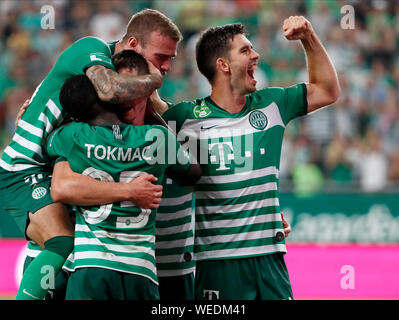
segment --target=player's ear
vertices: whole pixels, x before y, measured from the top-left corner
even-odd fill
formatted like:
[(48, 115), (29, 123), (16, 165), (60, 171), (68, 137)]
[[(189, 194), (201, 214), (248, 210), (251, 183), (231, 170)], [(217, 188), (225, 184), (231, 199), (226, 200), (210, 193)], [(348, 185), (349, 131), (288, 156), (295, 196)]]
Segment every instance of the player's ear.
[(216, 61), (216, 65), (217, 69), (222, 71), (225, 72), (229, 72), (230, 70), (229, 63), (225, 60), (227, 59), (222, 58), (218, 58)]
[(137, 48), (139, 45), (138, 39), (135, 37), (130, 37), (129, 39), (128, 37), (127, 43), (127, 47), (128, 45), (129, 49), (137, 49)]

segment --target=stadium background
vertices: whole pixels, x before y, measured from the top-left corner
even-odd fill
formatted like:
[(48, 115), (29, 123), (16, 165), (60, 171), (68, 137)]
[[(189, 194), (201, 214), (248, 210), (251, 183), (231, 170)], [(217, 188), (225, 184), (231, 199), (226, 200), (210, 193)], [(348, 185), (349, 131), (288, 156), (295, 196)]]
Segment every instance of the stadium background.
[[(333, 106), (317, 112), (311, 116), (296, 120), (287, 127), (281, 161), (281, 205), (294, 230), (287, 241), (288, 253), (286, 257), (295, 297), (299, 299), (399, 299), (399, 199), (399, 6), (399, 2), (386, 0), (360, 1), (289, 0), (285, 1), (245, 0), (174, 1), (168, 0), (138, 1), (109, 0), (103, 1), (80, 1), (57, 0), (52, 1), (2, 0), (0, 4), (0, 153), (8, 143), (15, 129), (15, 118), (20, 106), (32, 93), (54, 63), (59, 53), (77, 39), (89, 35), (97, 36), (107, 41), (119, 39), (131, 15), (142, 8), (157, 8), (175, 21), (185, 36), (178, 53), (160, 91), (162, 97), (173, 102), (189, 100), (209, 94), (210, 87), (197, 70), (194, 53), (195, 42), (199, 33), (204, 27), (241, 21), (247, 26), (253, 46), (260, 54), (259, 67), (256, 73), (259, 88), (267, 86), (287, 86), (307, 80), (304, 56), (300, 43), (286, 41), (281, 30), (283, 20), (291, 15), (305, 15), (311, 22), (337, 68), (342, 89), (341, 97)], [(11, 219), (2, 214), (0, 220), (0, 296), (11, 298), (16, 292), (25, 242)], [(350, 4), (355, 10), (355, 29), (345, 29), (340, 25), (345, 13), (341, 13), (341, 7)], [(54, 29), (42, 29), (41, 24), (44, 14), (40, 10), (47, 3), (55, 8)]]

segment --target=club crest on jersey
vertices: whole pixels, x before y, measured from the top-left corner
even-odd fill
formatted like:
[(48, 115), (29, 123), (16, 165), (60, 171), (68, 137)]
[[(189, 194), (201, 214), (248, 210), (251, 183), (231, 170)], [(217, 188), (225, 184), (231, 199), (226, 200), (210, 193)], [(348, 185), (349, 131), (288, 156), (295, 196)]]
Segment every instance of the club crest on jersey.
[(46, 188), (42, 187), (38, 187), (34, 189), (32, 193), (32, 197), (37, 200), (38, 199), (39, 199), (45, 196), (47, 192)]
[(202, 101), (200, 105), (197, 105), (195, 106), (193, 111), (196, 118), (203, 118), (208, 116), (211, 112), (210, 108), (205, 104), (205, 101)]
[(252, 127), (253, 127), (256, 129), (261, 130), (265, 129), (268, 123), (268, 120), (266, 116), (262, 111), (258, 110), (255, 110), (251, 112), (249, 116), (249, 121)]

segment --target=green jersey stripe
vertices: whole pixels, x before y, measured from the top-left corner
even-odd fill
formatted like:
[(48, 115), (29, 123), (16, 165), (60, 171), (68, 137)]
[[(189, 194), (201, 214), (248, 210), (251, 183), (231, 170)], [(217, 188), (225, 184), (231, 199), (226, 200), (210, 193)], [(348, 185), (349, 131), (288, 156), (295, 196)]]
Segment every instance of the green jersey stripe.
[(39, 162), (19, 152), (14, 149), (9, 145), (3, 150), (4, 154), (9, 156), (12, 159), (19, 158), (24, 159), (33, 164), (38, 165), (45, 165), (45, 163)]
[(25, 121), (21, 119), (18, 122), (18, 127), (19, 127), (32, 134), (40, 138), (44, 137), (43, 136), (43, 130), (32, 125)]
[(278, 178), (279, 170), (275, 166), (271, 166), (265, 168), (254, 170), (236, 173), (232, 174), (220, 175), (206, 176), (202, 176), (196, 184), (215, 184), (224, 183), (241, 182), (243, 181), (261, 177), (270, 175), (274, 175)]
[[(79, 268), (86, 267), (96, 267), (114, 270), (126, 273), (131, 273), (146, 277), (152, 280), (156, 284), (158, 285), (156, 270), (154, 263), (146, 260), (135, 258), (118, 256), (96, 251), (87, 251), (83, 252), (75, 252), (71, 258), (69, 258), (63, 267), (64, 270), (70, 271), (74, 271)], [(129, 268), (125, 267), (129, 265)]]
[[(23, 164), (15, 163), (11, 165), (8, 163), (7, 163), (2, 159), (0, 159), (0, 166), (5, 170), (10, 172), (14, 172), (23, 170), (31, 168), (36, 168), (37, 166), (38, 165), (32, 164)], [(4, 153), (3, 154), (4, 156)]]
[(88, 236), (92, 233), (95, 237), (100, 238), (110, 238), (115, 239), (121, 241), (132, 241), (136, 242), (141, 241), (154, 242), (155, 240), (155, 236), (151, 234), (147, 235), (139, 234), (130, 234), (124, 233), (112, 232), (105, 230), (92, 230), (86, 225), (77, 223), (75, 226), (75, 232), (87, 232), (86, 236)]
[[(146, 255), (142, 255), (143, 258), (133, 256), (129, 256), (125, 254), (121, 254), (116, 252), (105, 252), (97, 250), (93, 250), (91, 251), (87, 248), (81, 248), (80, 250), (78, 245), (74, 251), (74, 259), (76, 264), (79, 264), (79, 260), (82, 259), (94, 258), (107, 260), (108, 259), (111, 261), (115, 261), (126, 264), (126, 267), (129, 267), (130, 264), (135, 264), (147, 268), (148, 270), (155, 271), (154, 261)], [(92, 248), (95, 249), (97, 248)]]
[(205, 221), (198, 222), (196, 225), (196, 231), (202, 229), (207, 230), (223, 228), (241, 227), (260, 223), (264, 223), (278, 221), (282, 221), (280, 213), (271, 213), (267, 214), (252, 216), (245, 218), (219, 220)]
[(189, 194), (183, 195), (179, 197), (167, 198), (162, 198), (161, 205), (162, 207), (167, 206), (175, 206), (185, 204), (188, 202), (191, 207), (192, 198), (192, 194), (190, 192)]
[(241, 204), (230, 205), (216, 206), (196, 206), (196, 214), (207, 214), (224, 213), (237, 212), (245, 210), (250, 210), (264, 207), (268, 207), (272, 206), (279, 207), (279, 198), (270, 198), (268, 199), (264, 199), (260, 201), (257, 200)]
[(42, 147), (39, 145), (26, 139), (18, 134), (19, 133), (15, 133), (14, 137), (13, 137), (12, 141), (25, 148), (37, 154), (41, 157), (43, 157), (42, 151)]
[(262, 201), (263, 199), (270, 198), (276, 198), (277, 196), (277, 190), (270, 190), (272, 191), (254, 193), (254, 194), (245, 195), (241, 196), (237, 195), (235, 197), (227, 198), (205, 199), (201, 199), (197, 201), (197, 207), (210, 206), (219, 206), (234, 205), (241, 204), (252, 201)]
[(176, 239), (178, 240), (173, 239), (165, 241), (159, 240), (157, 239), (156, 243), (155, 244), (156, 250), (161, 249), (165, 249), (178, 248), (176, 249), (182, 248), (193, 245), (194, 243), (193, 237), (187, 237), (187, 236), (182, 239)]
[(168, 263), (181, 262), (185, 262), (184, 257), (184, 255), (180, 254), (176, 255), (166, 255), (158, 256), (157, 259), (157, 263)]
[(216, 221), (229, 219), (233, 219), (248, 218), (252, 216), (277, 213), (279, 211), (279, 207), (273, 206), (269, 206), (271, 207), (263, 207), (251, 210), (247, 210), (236, 212), (232, 212), (220, 214), (213, 214), (203, 215), (197, 214), (196, 217), (196, 222), (211, 221)]
[(164, 267), (166, 270), (158, 269), (158, 276), (161, 277), (168, 277), (181, 276), (186, 274), (193, 273), (195, 270), (195, 262), (192, 262), (184, 266), (183, 269), (179, 263), (175, 263), (165, 264)]
[(154, 248), (153, 250), (154, 245), (150, 247), (137, 244), (136, 245), (128, 244), (112, 244), (100, 241), (96, 238), (82, 238), (78, 236), (75, 240), (75, 246), (86, 245), (104, 247), (109, 251), (132, 254), (137, 253), (141, 254), (144, 253), (152, 255), (154, 254)]
[[(154, 263), (154, 259), (153, 258), (149, 253), (143, 252), (127, 252), (115, 251), (107, 250), (104, 246), (90, 245), (76, 245), (74, 248), (74, 252), (79, 253), (77, 252), (82, 252), (82, 253), (91, 251), (102, 252), (104, 258), (108, 258), (110, 260), (114, 260), (114, 257), (122, 257), (140, 259), (140, 261), (147, 261), (153, 263)], [(76, 262), (79, 263), (79, 261)], [(129, 268), (129, 266), (126, 267)]]
[(186, 239), (193, 236), (193, 230), (191, 229), (183, 232), (172, 233), (163, 235), (158, 235), (157, 233), (156, 239), (156, 243), (164, 241), (166, 242), (171, 241), (177, 240)]
[(172, 220), (164, 221), (157, 221), (157, 225), (156, 228), (158, 229), (162, 229), (164, 230), (170, 227), (171, 223), (171, 221), (173, 221), (173, 225), (176, 226), (182, 226), (187, 223), (191, 223), (191, 216), (183, 216), (185, 217), (177, 218)]
[(45, 132), (48, 134), (53, 131), (53, 124), (47, 116), (43, 113), (41, 113), (39, 117), (39, 120), (43, 123)]
[(53, 100), (49, 99), (46, 104), (47, 109), (49, 110), (56, 120), (61, 118), (61, 109), (55, 104)]
[(168, 228), (160, 228), (156, 229), (156, 235), (162, 236), (163, 235), (173, 234), (181, 232), (189, 231), (191, 228), (191, 222), (185, 224), (184, 225), (172, 226)]
[[(270, 244), (276, 241), (275, 237), (278, 232), (283, 232), (283, 228), (277, 228), (274, 230), (263, 230), (259, 227), (260, 230), (247, 232), (237, 233), (225, 235), (215, 235), (206, 237), (198, 236), (197, 237), (195, 246), (199, 249), (201, 245), (207, 246), (211, 242), (215, 250), (219, 243), (225, 246), (232, 246), (236, 242), (244, 242), (250, 240), (255, 240), (272, 239)], [(258, 242), (256, 242), (251, 246), (253, 246)]]
[(226, 189), (231, 190), (240, 189), (257, 185), (271, 182), (275, 182), (278, 183), (278, 178), (274, 175), (266, 175), (268, 176), (263, 176), (256, 178), (251, 179), (237, 182), (224, 183), (212, 184), (196, 184), (195, 188), (197, 193), (201, 191), (209, 191), (228, 190)]
[(268, 245), (252, 247), (237, 248), (216, 250), (210, 250), (198, 252), (196, 249), (196, 260), (214, 260), (228, 258), (230, 259), (235, 258), (253, 257), (253, 256), (269, 254), (277, 252), (286, 252), (285, 244), (271, 244), (273, 245)]
[[(156, 218), (157, 222), (160, 221), (173, 221), (173, 220), (182, 218), (188, 216), (186, 215), (191, 215), (192, 211), (191, 204), (191, 199), (190, 201), (190, 207), (181, 210), (168, 212), (157, 212), (157, 216)], [(164, 211), (168, 210), (166, 209), (168, 208), (162, 207), (160, 208)], [(173, 215), (171, 214), (172, 212), (173, 214)]]
[(242, 188), (241, 189), (227, 190), (214, 191), (202, 192), (200, 191), (195, 193), (197, 199), (212, 199), (233, 198), (238, 196), (241, 197), (247, 195), (265, 192), (273, 190), (277, 191), (277, 183), (273, 182), (265, 183), (265, 184)]
[[(225, 235), (221, 235), (210, 237), (207, 239), (204, 237), (200, 237), (197, 239), (198, 241), (195, 246), (198, 251), (202, 251), (203, 250), (202, 246), (207, 246), (212, 242), (212, 249), (217, 250), (225, 248), (250, 247), (254, 247), (269, 244), (273, 244), (277, 243), (276, 236), (277, 232), (283, 232), (283, 229), (278, 229), (274, 230), (259, 230), (245, 233)], [(285, 242), (280, 242), (281, 245)], [(210, 242), (205, 240), (210, 240)]]

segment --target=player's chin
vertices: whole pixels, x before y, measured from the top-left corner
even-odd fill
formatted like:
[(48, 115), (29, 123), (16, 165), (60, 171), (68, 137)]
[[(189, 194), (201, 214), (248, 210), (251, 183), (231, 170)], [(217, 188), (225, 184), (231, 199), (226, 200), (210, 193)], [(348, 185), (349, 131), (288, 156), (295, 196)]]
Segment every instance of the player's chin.
[(257, 90), (256, 83), (257, 82), (249, 82), (251, 83), (247, 84), (246, 88), (247, 94), (250, 93), (255, 92)]
[(247, 84), (246, 86), (248, 91), (249, 89), (249, 93), (251, 93), (257, 90), (256, 85), (257, 85), (257, 81), (255, 80), (253, 76), (247, 76)]

